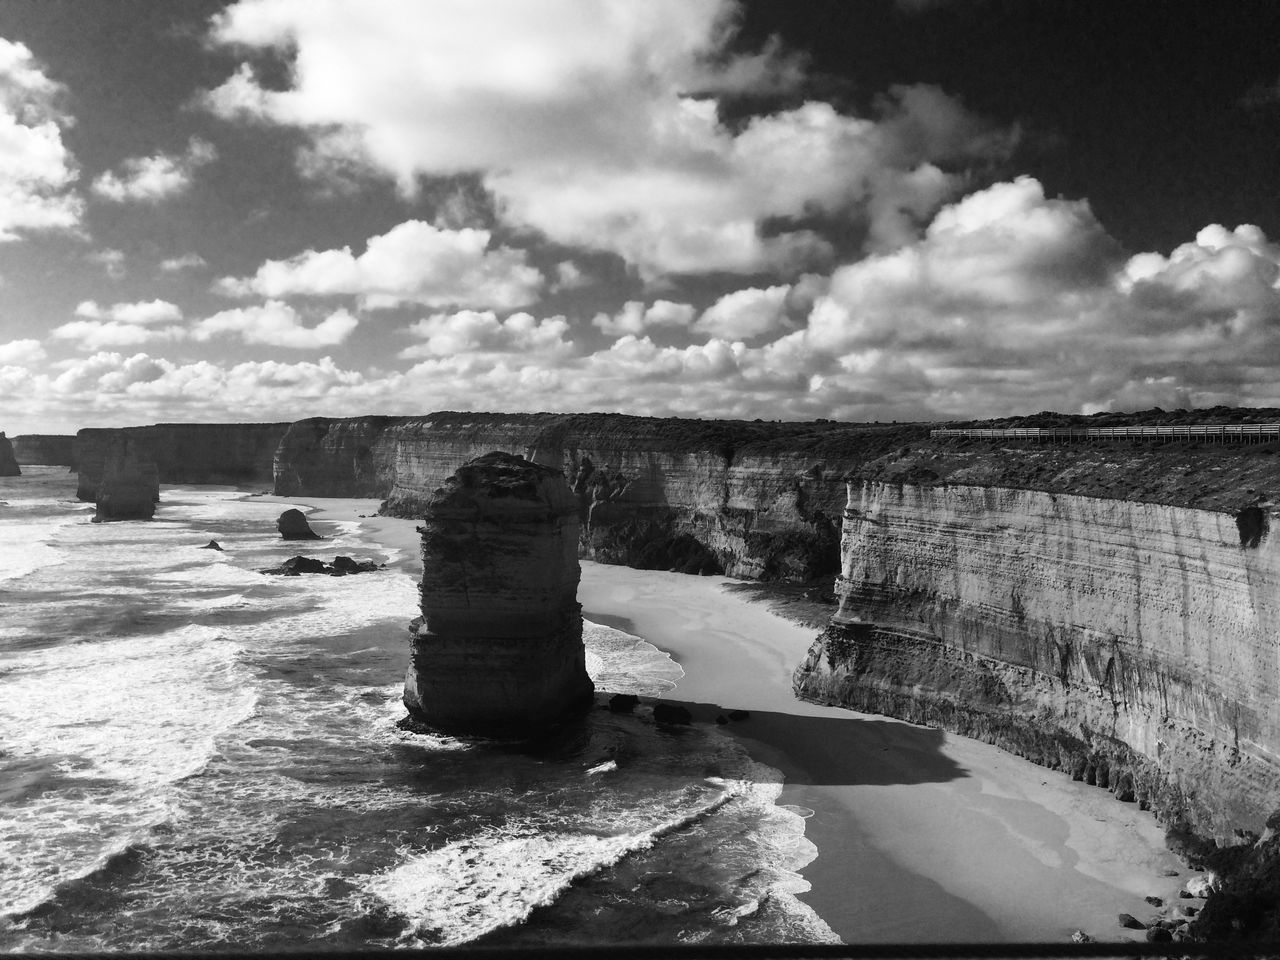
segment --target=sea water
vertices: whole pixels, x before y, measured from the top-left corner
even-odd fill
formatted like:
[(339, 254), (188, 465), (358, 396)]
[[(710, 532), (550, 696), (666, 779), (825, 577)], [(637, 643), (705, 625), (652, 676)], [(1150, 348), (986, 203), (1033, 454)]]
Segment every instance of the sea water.
[[(0, 479), (0, 950), (170, 950), (490, 944), (831, 941), (834, 934), (794, 894), (808, 888), (796, 872), (815, 856), (798, 814), (774, 804), (782, 788), (777, 771), (753, 761), (737, 742), (706, 726), (672, 729), (600, 709), (545, 741), (520, 744), (426, 736), (399, 730), (408, 620), (416, 613), (415, 581), (396, 567), (351, 577), (278, 577), (260, 573), (305, 548), (279, 540), (273, 521), (284, 508), (230, 488), (166, 486), (153, 521), (92, 524), (92, 506), (74, 500), (74, 476), (54, 467), (25, 467), (23, 477)], [(640, 638), (588, 623), (587, 664), (599, 691), (659, 695), (679, 685), (680, 667)], [(332, 539), (304, 545), (310, 556), (394, 559), (355, 523), (324, 524)], [(225, 550), (200, 549), (214, 538)]]

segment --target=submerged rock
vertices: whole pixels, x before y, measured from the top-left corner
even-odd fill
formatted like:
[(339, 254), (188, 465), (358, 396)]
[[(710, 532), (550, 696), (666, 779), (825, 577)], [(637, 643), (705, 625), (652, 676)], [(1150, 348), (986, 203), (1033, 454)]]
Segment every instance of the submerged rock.
[(200, 549), (208, 549), (221, 552), (224, 550), (216, 540), (211, 539), (207, 544), (203, 545)]
[(102, 478), (97, 490), (94, 522), (153, 518), (159, 495), (158, 470), (153, 462), (142, 459), (134, 442), (129, 437), (119, 436), (114, 438), (105, 455)]
[(282, 512), (277, 521), (277, 528), (283, 540), (309, 540), (322, 539), (310, 527), (305, 514), (296, 508), (292, 508)]
[(581, 608), (575, 597), (581, 573), (578, 560), (579, 503), (560, 471), (509, 454), (492, 452), (463, 464), (427, 502), (419, 531), (422, 538), (421, 616), (411, 624), (411, 662), (406, 674), (404, 702), (413, 718), (445, 732), (521, 738), (591, 706), (594, 688), (585, 668)]
[(4, 433), (0, 431), (0, 477), (15, 476), (21, 475), (21, 471), (15, 457), (13, 448), (11, 443)]
[(337, 556), (331, 564), (317, 558), (296, 555), (276, 567), (259, 570), (264, 574), (288, 576), (295, 576), (303, 574), (321, 574), (333, 576), (345, 576), (359, 573), (374, 572), (381, 568), (372, 560), (357, 561), (347, 556)]

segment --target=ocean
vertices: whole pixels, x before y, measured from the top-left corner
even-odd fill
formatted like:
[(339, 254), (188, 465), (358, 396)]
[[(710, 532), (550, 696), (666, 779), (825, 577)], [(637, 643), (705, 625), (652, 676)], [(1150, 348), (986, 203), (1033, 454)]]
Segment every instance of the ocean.
[[(834, 933), (796, 895), (808, 888), (798, 872), (816, 853), (804, 836), (804, 811), (777, 805), (782, 778), (714, 728), (667, 729), (601, 709), (551, 738), (527, 745), (410, 734), (398, 728), (409, 621), (416, 613), (416, 582), (396, 567), (351, 577), (275, 577), (258, 572), (300, 552), (388, 561), (395, 557), (356, 523), (337, 523), (334, 538), (306, 547), (279, 540), (274, 520), (287, 506), (224, 487), (165, 486), (155, 521), (92, 524), (93, 506), (75, 501), (75, 477), (61, 467), (24, 467), (23, 477), (0, 479), (0, 950), (197, 950), (372, 946), (832, 942)], [(679, 686), (680, 666), (645, 640), (602, 625), (586, 624), (587, 664), (599, 691), (658, 695)], [(225, 550), (199, 549), (212, 538)]]

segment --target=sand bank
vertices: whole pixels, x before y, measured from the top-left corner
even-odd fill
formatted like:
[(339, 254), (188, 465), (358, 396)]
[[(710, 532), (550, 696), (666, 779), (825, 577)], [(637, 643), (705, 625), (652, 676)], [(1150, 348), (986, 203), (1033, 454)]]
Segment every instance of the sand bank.
[[(1012, 756), (988, 745), (893, 720), (799, 702), (791, 694), (791, 675), (815, 634), (769, 611), (766, 605), (726, 592), (724, 577), (702, 578), (584, 562), (580, 599), (588, 619), (621, 627), (663, 648), (681, 664), (686, 674), (669, 698), (687, 704), (701, 722), (733, 709), (750, 710), (751, 718), (723, 728), (745, 744), (753, 756), (784, 771), (787, 785), (779, 802), (814, 811), (805, 828), (820, 854), (802, 873), (813, 887), (803, 898), (847, 942), (1066, 940), (1076, 928), (1106, 940), (1139, 939), (1116, 925), (1121, 910), (1145, 920), (1155, 912), (1142, 898), (1150, 894), (1170, 900), (1186, 877), (1167, 877), (1165, 871), (1186, 871), (1163, 844), (1163, 832), (1152, 816), (1101, 791)], [(400, 552), (391, 562), (415, 575), (420, 570), (414, 521), (374, 516), (377, 500), (263, 497), (283, 503), (304, 503), (315, 509), (313, 527), (323, 535), (325, 522), (358, 520), (381, 543)]]

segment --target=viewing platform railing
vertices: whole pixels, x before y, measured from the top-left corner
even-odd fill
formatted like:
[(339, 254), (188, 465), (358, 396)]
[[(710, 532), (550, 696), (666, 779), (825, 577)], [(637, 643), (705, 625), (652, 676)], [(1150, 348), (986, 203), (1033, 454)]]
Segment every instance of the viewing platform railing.
[(1185, 442), (1202, 441), (1221, 443), (1260, 443), (1280, 439), (1280, 422), (1263, 424), (1140, 426), (1066, 428), (939, 428), (930, 430), (930, 438), (1026, 439), (1049, 442), (1063, 442), (1111, 439), (1163, 440), (1170, 439)]

